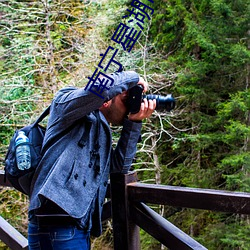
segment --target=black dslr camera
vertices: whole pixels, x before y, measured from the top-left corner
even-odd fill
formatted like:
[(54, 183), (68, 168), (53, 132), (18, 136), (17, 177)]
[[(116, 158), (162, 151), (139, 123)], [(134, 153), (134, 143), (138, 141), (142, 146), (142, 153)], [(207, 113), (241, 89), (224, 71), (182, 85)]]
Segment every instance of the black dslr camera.
[(145, 97), (147, 100), (151, 100), (156, 99), (156, 110), (163, 111), (165, 110), (169, 112), (175, 107), (175, 100), (172, 95), (173, 94), (168, 94), (167, 96), (155, 95), (142, 95), (143, 89), (144, 88), (140, 85), (137, 85), (129, 89), (128, 93), (127, 106), (129, 110), (130, 113), (134, 114), (140, 111), (141, 103)]

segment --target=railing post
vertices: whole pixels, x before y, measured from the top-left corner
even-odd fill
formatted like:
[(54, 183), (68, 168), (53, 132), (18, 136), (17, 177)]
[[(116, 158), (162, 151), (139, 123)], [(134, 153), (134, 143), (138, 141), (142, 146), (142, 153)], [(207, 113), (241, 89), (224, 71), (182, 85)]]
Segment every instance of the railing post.
[(129, 213), (129, 209), (127, 189), (127, 183), (137, 182), (137, 174), (134, 172), (127, 174), (121, 174), (119, 173), (111, 174), (111, 191), (112, 213), (113, 226), (114, 246), (114, 250), (140, 250), (140, 243), (139, 228), (130, 218)]

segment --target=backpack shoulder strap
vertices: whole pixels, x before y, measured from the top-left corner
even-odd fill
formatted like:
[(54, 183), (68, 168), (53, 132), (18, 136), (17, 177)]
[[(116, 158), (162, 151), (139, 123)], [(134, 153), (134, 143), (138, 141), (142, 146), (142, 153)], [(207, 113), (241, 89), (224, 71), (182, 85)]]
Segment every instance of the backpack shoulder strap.
[(34, 123), (34, 125), (36, 125), (42, 121), (49, 113), (50, 111), (50, 106), (52, 105), (49, 105), (38, 118)]

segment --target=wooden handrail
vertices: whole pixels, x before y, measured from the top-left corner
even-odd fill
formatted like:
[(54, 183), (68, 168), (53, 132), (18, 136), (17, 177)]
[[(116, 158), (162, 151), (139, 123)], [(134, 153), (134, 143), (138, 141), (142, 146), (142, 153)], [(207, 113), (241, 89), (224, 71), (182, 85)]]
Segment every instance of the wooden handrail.
[(207, 210), (225, 212), (235, 213), (242, 214), (250, 214), (250, 193), (225, 191), (210, 189), (191, 188), (174, 186), (159, 185), (138, 183), (132, 183), (128, 185), (129, 200), (136, 202), (140, 202), (173, 206)]
[[(135, 172), (127, 174), (111, 174), (111, 183), (108, 188), (107, 197), (112, 199), (103, 205), (102, 221), (109, 219), (112, 215), (113, 222), (114, 246), (114, 250), (136, 250), (140, 249), (139, 227), (143, 228), (147, 232), (171, 250), (190, 249), (204, 250), (206, 248), (176, 227), (147, 206), (143, 203), (148, 203), (208, 210), (244, 214), (250, 214), (250, 193), (223, 191), (219, 190), (191, 188), (149, 184), (145, 184), (137, 182), (137, 176)], [(14, 250), (27, 249), (27, 240), (7, 222), (0, 216), (0, 239)], [(11, 187), (10, 183), (4, 181), (4, 172), (0, 169), (0, 186), (6, 186)]]
[(0, 239), (8, 246), (12, 249), (15, 250), (21, 250), (28, 249), (28, 242), (26, 238), (21, 234), (5, 220), (0, 216)]
[(223, 191), (210, 189), (188, 188), (182, 187), (147, 184), (136, 182), (136, 173), (130, 173), (127, 175), (115, 174), (111, 174), (111, 186), (112, 208), (116, 213), (113, 212), (113, 221), (120, 217), (117, 222), (119, 230), (123, 234), (114, 234), (115, 249), (137, 250), (139, 247), (135, 245), (130, 245), (131, 235), (135, 238), (140, 236), (134, 233), (135, 223), (170, 249), (174, 250), (185, 249), (198, 249), (202, 250), (206, 248), (177, 228), (169, 222), (155, 213), (153, 210), (146, 206), (143, 202), (148, 203), (200, 209), (215, 211), (236, 213), (245, 214), (250, 214), (250, 193)]
[(207, 250), (207, 249), (171, 223), (165, 219), (149, 207), (142, 203), (134, 203), (130, 208), (130, 215), (135, 223), (141, 228), (170, 249), (183, 250), (188, 250), (192, 249), (199, 250)]

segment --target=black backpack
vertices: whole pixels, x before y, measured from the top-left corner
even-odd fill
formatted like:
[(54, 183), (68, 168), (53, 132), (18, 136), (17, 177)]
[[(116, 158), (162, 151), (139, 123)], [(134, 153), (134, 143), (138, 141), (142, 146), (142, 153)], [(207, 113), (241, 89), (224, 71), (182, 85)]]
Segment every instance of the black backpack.
[[(25, 194), (30, 195), (30, 189), (32, 178), (39, 163), (42, 157), (41, 152), (44, 137), (46, 128), (38, 124), (49, 114), (50, 106), (46, 108), (46, 109), (33, 124), (25, 126), (19, 130), (16, 130), (10, 142), (7, 153), (5, 159), (5, 178), (7, 178), (13, 187)], [(15, 150), (16, 152), (15, 140), (18, 134), (18, 131), (24, 131), (27, 137), (29, 138), (31, 155), (31, 167), (26, 170), (19, 170), (17, 166), (16, 157)]]

